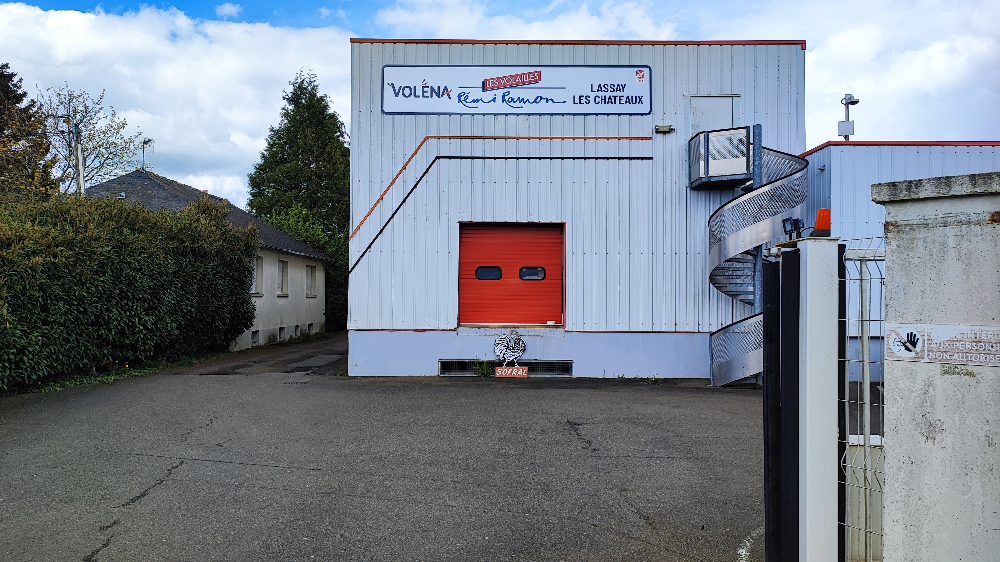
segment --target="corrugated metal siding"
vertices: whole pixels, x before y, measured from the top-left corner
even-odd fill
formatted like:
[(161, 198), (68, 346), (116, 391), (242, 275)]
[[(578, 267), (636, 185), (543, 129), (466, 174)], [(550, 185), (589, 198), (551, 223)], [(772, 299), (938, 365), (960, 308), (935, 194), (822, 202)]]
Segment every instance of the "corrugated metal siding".
[[(883, 206), (871, 201), (870, 186), (875, 183), (987, 172), (1000, 171), (1000, 142), (997, 146), (967, 146), (897, 145), (893, 146), (861, 145), (852, 146), (836, 145), (826, 147), (808, 156), (810, 189), (816, 191), (810, 194), (810, 213), (805, 221), (811, 225), (818, 207), (831, 207), (833, 235), (848, 239), (853, 239), (883, 236), (885, 215)], [(818, 171), (819, 166), (826, 166), (826, 171)]]
[[(451, 329), (457, 326), (458, 221), (550, 221), (566, 223), (566, 326), (568, 330), (621, 331), (711, 331), (750, 312), (712, 288), (707, 281), (707, 217), (734, 192), (692, 192), (687, 189), (686, 145), (690, 95), (740, 94), (737, 124), (763, 123), (765, 145), (794, 154), (804, 151), (804, 53), (798, 45), (531, 45), (352, 43), (352, 225), (357, 225), (426, 135), (523, 136), (651, 136), (654, 124), (673, 124), (681, 133), (654, 136), (653, 141), (561, 140), (428, 140), (350, 243), (351, 263), (355, 262), (436, 155), (648, 157), (652, 160), (439, 160), (351, 275), (349, 329)], [(652, 68), (653, 114), (649, 116), (385, 116), (380, 112), (381, 66), (387, 64), (649, 64)]]

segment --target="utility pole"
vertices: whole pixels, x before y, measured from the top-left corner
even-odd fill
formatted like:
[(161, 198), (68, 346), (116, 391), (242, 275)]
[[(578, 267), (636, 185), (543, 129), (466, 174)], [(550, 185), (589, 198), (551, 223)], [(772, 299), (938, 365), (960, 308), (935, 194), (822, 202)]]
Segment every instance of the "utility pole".
[(75, 147), (75, 151), (77, 182), (77, 195), (82, 198), (84, 195), (85, 184), (84, 173), (84, 165), (82, 143), (82, 135), (79, 122), (73, 123), (73, 136)]
[(146, 148), (148, 145), (152, 151), (153, 143), (154, 145), (154, 140), (149, 138), (145, 138), (141, 141), (142, 157), (142, 169), (145, 173), (146, 169), (145, 160), (145, 154)]
[(71, 115), (52, 115), (52, 117), (63, 120), (63, 122), (72, 128), (68, 132), (68, 138), (73, 147), (76, 173), (77, 194), (80, 198), (84, 197), (85, 184), (84, 175), (85, 169), (82, 144), (82, 130), (80, 125), (82, 121), (82, 117), (75, 121)]

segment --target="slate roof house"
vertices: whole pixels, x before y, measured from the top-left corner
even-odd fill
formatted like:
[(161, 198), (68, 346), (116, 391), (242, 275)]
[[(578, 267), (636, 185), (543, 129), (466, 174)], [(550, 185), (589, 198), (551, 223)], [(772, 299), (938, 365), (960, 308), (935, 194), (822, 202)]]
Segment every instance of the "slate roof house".
[(258, 227), (260, 246), (255, 262), (255, 273), (252, 294), (256, 307), (256, 315), (253, 327), (235, 340), (231, 346), (234, 351), (262, 344), (271, 343), (304, 334), (323, 331), (325, 326), (325, 282), (324, 265), (330, 261), (329, 257), (231, 204), (227, 200), (148, 171), (137, 170), (130, 173), (87, 188), (87, 196), (121, 198), (128, 202), (139, 203), (151, 210), (180, 210), (198, 199), (207, 198), (227, 202), (231, 211), (227, 219), (234, 227), (245, 228), (251, 224)]

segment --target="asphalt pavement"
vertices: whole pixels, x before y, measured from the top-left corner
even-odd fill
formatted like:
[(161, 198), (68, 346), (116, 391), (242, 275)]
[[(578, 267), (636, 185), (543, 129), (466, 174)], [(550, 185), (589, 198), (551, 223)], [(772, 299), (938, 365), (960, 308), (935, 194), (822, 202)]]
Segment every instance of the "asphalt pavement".
[(118, 383), (0, 398), (0, 561), (134, 561), (507, 560), (752, 561), (763, 560), (761, 392), (602, 379), (354, 378), (335, 376), (346, 365), (346, 336), (340, 334), (304, 343), (261, 348)]

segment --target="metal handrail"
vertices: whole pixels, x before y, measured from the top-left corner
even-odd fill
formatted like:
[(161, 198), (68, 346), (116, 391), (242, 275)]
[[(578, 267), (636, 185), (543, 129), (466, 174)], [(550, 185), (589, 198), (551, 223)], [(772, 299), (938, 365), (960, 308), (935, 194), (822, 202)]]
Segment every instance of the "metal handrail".
[(720, 329), (710, 335), (711, 357), (711, 381), (713, 386), (721, 386), (756, 374), (762, 371), (763, 361), (762, 341), (763, 335), (763, 314), (756, 314)]
[[(807, 200), (808, 192), (807, 171), (808, 161), (796, 156), (763, 147), (764, 163), (764, 185), (760, 188), (739, 196), (723, 205), (711, 215), (708, 222), (710, 267), (713, 272), (722, 264), (745, 252), (763, 244), (769, 244), (784, 236), (781, 219), (801, 216)], [(716, 285), (721, 292), (727, 292)]]
[(689, 186), (693, 189), (712, 189), (727, 188), (749, 181), (751, 166), (751, 144), (749, 127), (733, 128), (698, 132), (688, 140), (688, 164)]
[[(720, 292), (747, 304), (754, 304), (756, 276), (755, 269), (757, 261), (755, 251), (758, 246), (769, 246), (785, 237), (782, 222), (784, 218), (800, 218), (804, 212), (808, 197), (807, 161), (794, 155), (762, 147), (761, 187), (737, 197), (718, 208), (708, 219), (710, 282)], [(755, 314), (710, 334), (712, 369), (712, 384), (718, 386), (758, 374), (763, 371), (763, 315)]]

